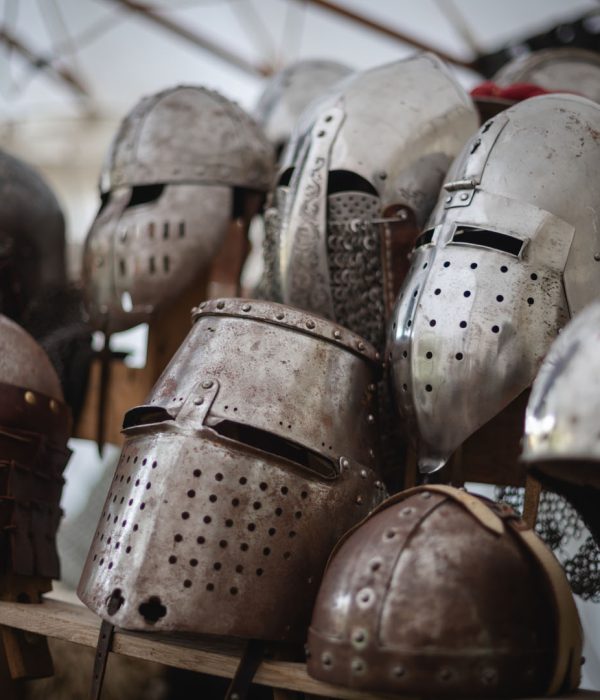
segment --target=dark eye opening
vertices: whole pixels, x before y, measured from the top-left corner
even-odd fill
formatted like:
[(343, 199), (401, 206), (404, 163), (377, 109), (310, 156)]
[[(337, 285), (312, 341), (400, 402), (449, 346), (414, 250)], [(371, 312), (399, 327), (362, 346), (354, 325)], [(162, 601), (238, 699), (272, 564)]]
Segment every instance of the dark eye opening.
[(219, 434), (274, 456), (285, 459), (326, 479), (335, 479), (338, 474), (334, 463), (315, 452), (267, 431), (243, 424), (226, 420), (210, 426)]
[(290, 167), (285, 169), (281, 175), (278, 182), (278, 186), (288, 186), (291, 180), (294, 171), (294, 167)]
[(378, 197), (378, 192), (371, 183), (359, 175), (350, 171), (342, 170), (337, 170), (329, 172), (328, 181), (327, 194), (330, 195), (339, 192), (345, 192), (349, 191), (356, 192), (364, 192)]
[(148, 406), (140, 406), (133, 408), (126, 412), (123, 422), (122, 429), (126, 429), (144, 425), (153, 424), (169, 420), (173, 420), (173, 416), (164, 408), (157, 406), (146, 405)]
[(130, 208), (155, 201), (160, 197), (164, 189), (164, 184), (154, 184), (150, 185), (133, 186), (131, 197), (126, 208)]
[(423, 232), (423, 233), (418, 236), (415, 242), (415, 249), (425, 245), (431, 243), (433, 236), (434, 230), (433, 228)]
[(519, 258), (525, 243), (525, 241), (511, 235), (490, 230), (473, 227), (459, 227), (455, 232), (452, 239), (452, 243), (473, 245), (498, 250)]

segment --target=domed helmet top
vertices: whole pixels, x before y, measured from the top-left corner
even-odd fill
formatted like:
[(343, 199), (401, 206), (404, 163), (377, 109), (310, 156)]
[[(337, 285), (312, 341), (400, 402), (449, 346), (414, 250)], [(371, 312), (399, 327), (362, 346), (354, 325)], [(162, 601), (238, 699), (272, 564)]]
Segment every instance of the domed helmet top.
[(55, 543), (55, 536), (61, 513), (59, 505), (63, 482), (62, 473), (70, 454), (66, 445), (70, 432), (71, 424), (69, 408), (64, 404), (59, 379), (46, 354), (28, 333), (6, 317), (0, 315), (0, 521), (3, 525), (0, 535), (0, 573), (49, 578), (59, 578), (59, 566)]
[(600, 55), (596, 52), (575, 48), (561, 47), (542, 50), (520, 56), (509, 62), (499, 70), (493, 79), (498, 86), (505, 87), (517, 83), (528, 83), (537, 85), (549, 91), (575, 93), (600, 103)]
[(342, 538), (331, 557), (316, 602), (308, 638), (308, 673), (320, 680), (364, 690), (432, 697), (518, 697), (564, 691), (578, 687), (580, 676), (582, 634), (575, 603), (561, 566), (542, 542), (508, 506), (493, 503), (447, 486), (426, 486), (402, 492), (384, 502), (361, 523)]
[(441, 468), (459, 445), (529, 387), (549, 346), (567, 319), (600, 293), (599, 270), (600, 236), (595, 213), (599, 203), (600, 165), (600, 106), (576, 96), (552, 95), (527, 100), (490, 119), (470, 141), (455, 162), (427, 228), (417, 241), (410, 269), (391, 319), (389, 350), (397, 404), (419, 440), (419, 467), (427, 472)]
[(84, 254), (84, 275), (90, 311), (97, 326), (119, 331), (143, 321), (161, 304), (166, 305), (178, 296), (209, 263), (221, 246), (230, 221), (245, 214), (245, 192), (267, 190), (271, 182), (273, 162), (272, 148), (256, 124), (241, 108), (215, 92), (200, 87), (182, 86), (164, 91), (142, 100), (123, 121), (110, 149), (101, 177), (102, 206), (88, 234)]
[(377, 478), (377, 419), (374, 409), (378, 364), (374, 348), (350, 331), (306, 312), (272, 303), (231, 299), (202, 303), (196, 312), (194, 327), (151, 392), (146, 405), (129, 410), (124, 419), (125, 444), (79, 586), (79, 596), (94, 612), (122, 627), (145, 630), (174, 630), (267, 639), (304, 639), (317, 586), (330, 551), (343, 532), (360, 519), (383, 497), (383, 487)]
[(65, 257), (65, 223), (60, 206), (54, 194), (40, 174), (23, 161), (0, 150), (0, 312), (18, 320), (27, 304), (45, 288), (63, 285), (66, 280)]
[(336, 83), (352, 73), (352, 69), (336, 61), (313, 59), (307, 59), (295, 62), (276, 73), (269, 79), (254, 111), (258, 123), (262, 125), (268, 138), (276, 146), (276, 150), (279, 154), (289, 140), (298, 117), (311, 102), (322, 95)]
[(385, 315), (392, 306), (399, 281), (406, 270), (406, 257), (416, 234), (432, 208), (440, 184), (451, 160), (478, 124), (472, 102), (439, 59), (429, 54), (423, 54), (355, 74), (302, 115), (282, 161), (273, 209), (266, 214), (267, 244), (272, 246), (274, 271), (273, 296), (294, 305), (311, 310), (344, 324), (381, 347)]

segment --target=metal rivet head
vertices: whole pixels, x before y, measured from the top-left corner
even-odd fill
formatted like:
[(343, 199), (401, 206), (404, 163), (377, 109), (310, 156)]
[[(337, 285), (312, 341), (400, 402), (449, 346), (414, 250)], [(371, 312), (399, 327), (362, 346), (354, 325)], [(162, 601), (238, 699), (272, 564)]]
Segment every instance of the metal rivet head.
[(49, 403), (50, 410), (55, 413), (58, 413), (60, 408), (58, 403), (55, 399), (51, 399)]
[(445, 200), (445, 201), (447, 204), (451, 203), (453, 198), (451, 197), (453, 196), (447, 196)]
[(366, 479), (367, 477), (367, 471), (365, 469), (361, 469), (363, 470), (360, 470), (360, 474), (361, 478)]
[(360, 495), (358, 495), (355, 500), (356, 504), (357, 504), (361, 505), (363, 502), (363, 497)]
[(242, 311), (247, 312), (251, 310), (251, 305), (247, 303), (242, 306)]
[(30, 391), (26, 391), (24, 395), (24, 398), (27, 403), (31, 405), (35, 405), (37, 403), (37, 399), (34, 393)]
[(367, 421), (369, 424), (373, 424), (375, 422), (375, 418), (373, 414), (368, 414), (367, 417)]
[(204, 400), (202, 397), (201, 397), (194, 399), (194, 405), (199, 406), (203, 404)]
[(370, 448), (368, 453), (371, 458), (373, 458), (375, 457), (375, 453), (373, 449), (371, 448)]
[(310, 329), (314, 329), (315, 327), (315, 323), (313, 320), (310, 320), (306, 321), (306, 327)]
[(366, 666), (365, 662), (361, 659), (356, 658), (352, 660), (351, 667), (352, 673), (357, 675), (365, 673)]
[(408, 517), (414, 514), (414, 509), (411, 507), (405, 507), (400, 510), (400, 515), (404, 517)]
[(353, 631), (351, 639), (353, 646), (357, 649), (363, 649), (367, 646), (368, 642), (368, 634), (366, 630), (362, 628), (358, 628)]
[(421, 494), (421, 498), (425, 499), (426, 500), (430, 498), (431, 498), (431, 492), (427, 491), (426, 491)]
[(401, 209), (396, 210), (396, 217), (401, 221), (406, 221), (408, 218), (408, 213), (406, 209)]
[(595, 253), (594, 256), (594, 260), (596, 261), (600, 261), (600, 253)]
[(205, 389), (211, 389), (214, 383), (212, 380), (205, 380), (204, 382), (203, 380), (202, 387)]
[(381, 356), (379, 352), (376, 352), (375, 354), (375, 358), (378, 362), (381, 358)]
[(278, 314), (277, 312), (276, 319), (279, 320), (283, 320), (284, 318), (284, 314), (283, 312), (279, 312)]
[(362, 588), (356, 595), (356, 599), (357, 603), (360, 608), (365, 608), (370, 606), (374, 602), (375, 598), (374, 591), (370, 588)]
[(199, 304), (199, 309), (204, 309), (206, 306), (206, 302), (204, 301)]
[(364, 351), (366, 346), (365, 346), (364, 342), (360, 341), (357, 344), (357, 346), (360, 351)]
[(368, 385), (368, 391), (371, 392), (375, 392), (376, 390), (376, 385), (373, 383), (372, 383)]
[(340, 459), (340, 466), (342, 470), (344, 469), (348, 469), (350, 465), (348, 458), (342, 457)]
[(333, 333), (334, 338), (339, 339), (341, 338), (341, 332), (339, 330), (335, 330)]
[(392, 668), (392, 675), (396, 677), (397, 678), (403, 677), (405, 673), (405, 669), (403, 666), (399, 665)]
[(387, 179), (387, 173), (384, 171), (382, 171), (378, 173), (378, 177), (383, 180)]
[(378, 489), (383, 489), (384, 487), (384, 483), (378, 480), (376, 481), (375, 482), (375, 487)]
[(198, 307), (191, 307), (190, 312), (191, 314), (195, 314), (198, 313)]
[(465, 192), (460, 195), (460, 199), (463, 201), (465, 201), (469, 198), (469, 194)]
[(219, 309), (223, 309), (225, 305), (224, 301), (219, 301), (217, 304), (217, 308)]
[(323, 652), (321, 656), (321, 661), (323, 666), (326, 667), (331, 667), (331, 666), (333, 662), (332, 656), (330, 652)]

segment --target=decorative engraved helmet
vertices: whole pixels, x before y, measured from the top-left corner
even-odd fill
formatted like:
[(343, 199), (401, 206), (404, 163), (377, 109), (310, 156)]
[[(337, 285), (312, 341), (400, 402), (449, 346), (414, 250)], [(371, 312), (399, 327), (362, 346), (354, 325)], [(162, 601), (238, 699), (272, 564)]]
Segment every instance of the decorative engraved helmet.
[(317, 312), (358, 332), (379, 347), (384, 343), (384, 324), (408, 265), (407, 256), (432, 207), (448, 166), (478, 124), (473, 103), (439, 59), (430, 54), (421, 54), (353, 75), (303, 115), (283, 158), (272, 209), (266, 212), (266, 243), (274, 252), (265, 258), (274, 266), (272, 296), (296, 306)]
[(254, 111), (254, 115), (279, 154), (289, 140), (298, 117), (310, 103), (322, 95), (336, 83), (352, 73), (352, 69), (335, 61), (319, 59), (308, 59), (297, 61), (274, 74), (268, 81)]
[(48, 288), (64, 284), (66, 280), (65, 257), (65, 224), (60, 206), (54, 194), (40, 174), (23, 161), (0, 150), (0, 312), (18, 321), (29, 302)]
[(458, 156), (426, 230), (417, 241), (410, 269), (391, 319), (389, 353), (397, 404), (418, 440), (420, 469), (428, 473), (442, 467), (457, 447), (529, 387), (548, 348), (562, 326), (590, 300), (600, 296), (600, 235), (595, 212), (600, 202), (600, 106), (582, 97), (551, 95), (525, 100), (487, 122)]
[(501, 68), (494, 77), (494, 82), (502, 88), (517, 83), (528, 83), (537, 85), (549, 91), (575, 93), (600, 103), (600, 57), (599, 53), (577, 48), (561, 47), (537, 51), (517, 57)]
[(71, 426), (70, 411), (64, 403), (59, 379), (46, 354), (30, 335), (8, 318), (0, 316), (0, 575), (52, 578), (59, 578), (59, 565), (55, 542), (55, 537), (61, 514), (59, 505), (63, 483), (62, 473), (70, 455), (67, 445)]
[(228, 299), (202, 303), (196, 311), (194, 327), (151, 392), (146, 405), (129, 410), (124, 419), (125, 444), (79, 586), (79, 596), (94, 612), (124, 628), (144, 630), (174, 630), (268, 639), (304, 639), (314, 598), (328, 556), (338, 538), (380, 501), (385, 492), (376, 475), (377, 419), (373, 412), (378, 364), (375, 350), (355, 334), (318, 317), (293, 308), (267, 302)]
[(332, 554), (316, 602), (308, 639), (308, 673), (320, 680), (363, 690), (424, 696), (481, 697), (529, 696), (577, 688), (580, 676), (582, 634), (575, 603), (561, 566), (544, 544), (508, 506), (493, 503), (448, 486), (425, 486), (402, 492), (384, 502), (367, 519), (344, 536)]
[(273, 163), (272, 148), (258, 127), (242, 109), (217, 93), (200, 87), (179, 86), (141, 100), (122, 123), (110, 149), (100, 182), (102, 205), (87, 237), (84, 255), (84, 275), (90, 312), (97, 326), (111, 331), (125, 329), (146, 319), (158, 306), (176, 298), (210, 262), (221, 246), (231, 220), (244, 210), (242, 193), (249, 190), (267, 191), (271, 183)]

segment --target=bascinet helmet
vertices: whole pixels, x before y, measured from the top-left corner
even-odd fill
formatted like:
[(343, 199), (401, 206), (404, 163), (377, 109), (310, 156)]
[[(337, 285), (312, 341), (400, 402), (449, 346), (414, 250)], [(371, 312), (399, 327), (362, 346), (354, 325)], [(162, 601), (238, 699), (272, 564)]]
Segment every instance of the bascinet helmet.
[(440, 60), (431, 54), (422, 54), (356, 74), (347, 79), (303, 115), (285, 152), (274, 196), (274, 207), (266, 212), (266, 245), (271, 247), (271, 257), (266, 255), (266, 266), (272, 265), (272, 297), (333, 319), (381, 346), (384, 339), (384, 324), (408, 265), (407, 258), (417, 233), (430, 212), (450, 162), (477, 126), (477, 117), (471, 101)]
[(59, 565), (55, 542), (55, 536), (61, 514), (59, 504), (63, 483), (62, 473), (70, 454), (67, 445), (71, 424), (69, 409), (64, 403), (60, 383), (55, 371), (43, 350), (22, 328), (4, 316), (0, 316), (0, 575), (9, 575), (50, 578), (59, 578)]
[(122, 123), (109, 151), (100, 182), (102, 205), (87, 237), (84, 255), (84, 275), (90, 312), (97, 326), (112, 331), (123, 330), (144, 320), (161, 304), (166, 305), (178, 296), (210, 262), (220, 248), (231, 220), (241, 215), (243, 193), (249, 190), (266, 191), (272, 182), (273, 150), (256, 124), (242, 109), (217, 93), (200, 87), (181, 86), (158, 93), (139, 102)]
[(65, 255), (65, 225), (62, 211), (54, 194), (40, 174), (20, 159), (0, 151), (0, 312), (13, 318), (19, 320), (27, 304), (45, 289), (62, 285), (66, 282)]
[(534, 695), (576, 688), (579, 682), (582, 638), (578, 614), (565, 574), (551, 552), (511, 509), (446, 486), (424, 486), (392, 496), (340, 541), (331, 558), (318, 594), (308, 638), (308, 673), (320, 680), (365, 690), (426, 696), (481, 697)]
[(529, 387), (543, 358), (560, 328), (590, 300), (600, 296), (600, 235), (595, 212), (600, 203), (600, 107), (583, 97), (551, 95), (525, 100), (487, 122), (472, 139), (454, 163), (429, 224), (417, 241), (410, 269), (391, 319), (389, 355), (397, 404), (419, 442), (420, 470), (431, 473), (444, 465), (455, 449)]
[(271, 76), (255, 108), (254, 115), (279, 154), (289, 140), (298, 117), (311, 102), (322, 95), (336, 83), (353, 72), (350, 68), (338, 62), (329, 60), (309, 59), (297, 61)]
[(600, 337), (600, 303), (594, 303), (569, 323), (553, 344), (541, 366), (530, 395), (526, 416), (523, 458), (545, 483), (566, 496), (581, 512), (597, 539), (600, 532), (600, 519), (598, 515), (598, 490), (600, 486), (600, 435), (598, 423), (600, 412), (600, 356), (598, 352)]
[(575, 48), (562, 47), (542, 50), (520, 56), (503, 66), (493, 78), (497, 85), (504, 87), (519, 83), (535, 84), (549, 91), (556, 92), (562, 91), (579, 94), (600, 103), (600, 55), (596, 52)]
[(376, 478), (377, 420), (373, 412), (377, 363), (375, 350), (355, 334), (309, 313), (268, 302), (231, 299), (205, 302), (196, 310), (194, 327), (151, 392), (146, 405), (132, 409), (124, 418), (125, 444), (79, 586), (79, 596), (97, 614), (124, 628), (144, 630), (173, 630), (267, 639), (304, 638), (316, 592), (329, 553), (343, 532), (367, 514), (383, 495), (383, 486)]

